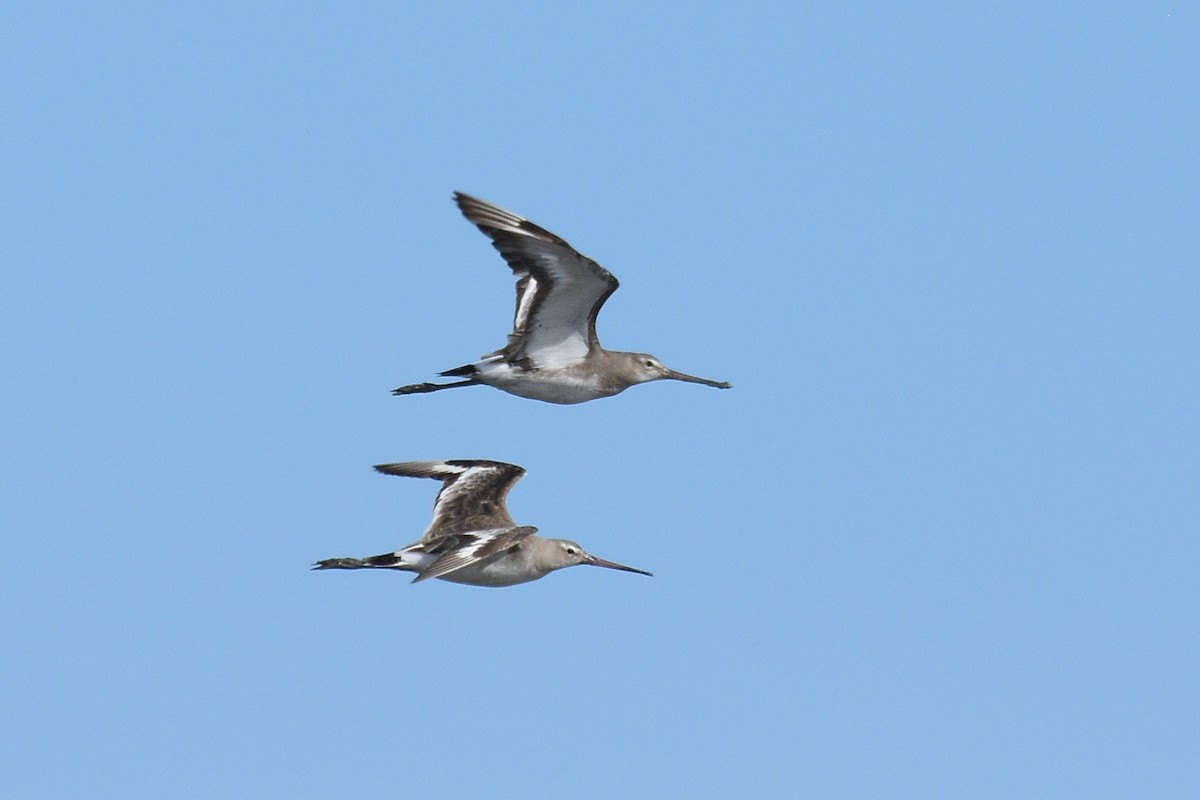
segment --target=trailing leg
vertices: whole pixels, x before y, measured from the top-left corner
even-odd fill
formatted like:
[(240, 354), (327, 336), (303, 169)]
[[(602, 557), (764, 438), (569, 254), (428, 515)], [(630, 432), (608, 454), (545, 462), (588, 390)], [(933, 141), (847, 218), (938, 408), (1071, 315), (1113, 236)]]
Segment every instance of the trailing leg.
[(481, 383), (473, 378), (465, 380), (446, 384), (436, 384), (427, 382), (399, 387), (392, 391), (392, 395), (404, 395), (435, 392), (444, 389), (455, 388), (465, 386), (478, 385)]
[(384, 568), (413, 571), (413, 567), (405, 562), (401, 554), (397, 552), (393, 552), (361, 559), (348, 557), (332, 558), (318, 561), (312, 566), (312, 570), (341, 569)]

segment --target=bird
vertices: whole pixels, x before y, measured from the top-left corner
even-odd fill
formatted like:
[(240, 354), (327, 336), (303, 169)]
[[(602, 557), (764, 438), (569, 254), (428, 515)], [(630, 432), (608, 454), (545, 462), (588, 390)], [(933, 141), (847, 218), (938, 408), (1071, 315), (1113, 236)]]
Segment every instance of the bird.
[(604, 350), (596, 334), (596, 319), (603, 305), (619, 286), (618, 279), (598, 263), (583, 255), (557, 235), (508, 210), (458, 191), (453, 197), (464, 216), (488, 236), (517, 278), (514, 323), (506, 345), (475, 362), (438, 373), (442, 377), (462, 379), (447, 383), (424, 382), (395, 388), (393, 395), (421, 394), (474, 385), (488, 385), (518, 396), (556, 404), (575, 404), (618, 394), (633, 385), (658, 380), (675, 380), (728, 389), (732, 384), (685, 374), (668, 368), (651, 354)]
[(556, 570), (574, 565), (591, 565), (649, 576), (653, 573), (594, 557), (574, 541), (539, 537), (535, 527), (517, 525), (506, 508), (506, 498), (511, 488), (526, 472), (521, 466), (490, 460), (447, 460), (392, 463), (374, 466), (377, 471), (389, 475), (438, 479), (443, 484), (436, 498), (432, 524), (419, 540), (393, 552), (364, 558), (333, 558), (316, 561), (313, 570), (379, 568), (416, 573), (413, 583), (435, 578), (450, 582), (487, 587), (504, 587), (536, 580)]

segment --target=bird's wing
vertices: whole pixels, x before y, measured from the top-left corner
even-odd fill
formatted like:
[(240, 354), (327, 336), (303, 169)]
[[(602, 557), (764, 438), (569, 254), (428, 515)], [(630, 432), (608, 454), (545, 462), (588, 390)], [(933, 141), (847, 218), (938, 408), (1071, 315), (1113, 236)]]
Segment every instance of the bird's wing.
[(507, 210), (462, 193), (454, 193), (455, 200), (463, 214), (491, 239), (518, 279), (514, 326), (507, 349), (500, 351), (510, 361), (528, 360), (531, 366), (548, 368), (569, 366), (582, 360), (590, 350), (599, 346), (595, 325), (596, 317), (605, 301), (619, 286), (617, 279), (597, 262), (579, 253), (559, 236)]
[(413, 583), (444, 576), (469, 566), (482, 564), (500, 556), (522, 539), (536, 533), (537, 528), (528, 526), (483, 530), (448, 536), (444, 547), (438, 542), (426, 547), (427, 552), (444, 551), (414, 579)]
[(450, 460), (409, 462), (378, 465), (374, 469), (385, 474), (412, 477), (433, 478), (444, 482), (435, 502), (433, 521), (421, 540), (427, 542), (453, 534), (491, 529), (505, 529), (517, 526), (506, 507), (506, 498), (511, 488), (526, 473), (522, 467), (501, 462), (481, 460)]

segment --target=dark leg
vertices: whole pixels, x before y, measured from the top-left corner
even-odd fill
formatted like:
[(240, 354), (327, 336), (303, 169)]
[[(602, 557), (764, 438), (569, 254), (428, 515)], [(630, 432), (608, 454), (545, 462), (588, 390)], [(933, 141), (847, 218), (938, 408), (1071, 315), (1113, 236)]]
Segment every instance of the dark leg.
[(341, 558), (332, 558), (319, 561), (311, 567), (315, 570), (334, 569), (357, 569), (367, 566), (361, 559), (345, 557)]
[(312, 566), (312, 570), (339, 569), (386, 568), (410, 571), (412, 568), (404, 564), (403, 560), (394, 552), (362, 559), (347, 557), (325, 559), (317, 562)]
[(478, 385), (480, 382), (473, 379), (469, 379), (461, 381), (447, 384), (422, 383), (404, 386), (397, 388), (392, 391), (392, 395), (404, 395), (435, 392), (444, 389), (474, 385)]

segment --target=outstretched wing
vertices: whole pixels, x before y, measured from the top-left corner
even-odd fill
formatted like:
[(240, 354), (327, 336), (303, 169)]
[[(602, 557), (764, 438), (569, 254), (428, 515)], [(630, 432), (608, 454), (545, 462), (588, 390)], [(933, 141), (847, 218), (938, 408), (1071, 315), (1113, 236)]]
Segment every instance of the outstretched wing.
[(471, 196), (456, 192), (454, 198), (463, 214), (491, 239), (518, 279), (514, 328), (507, 347), (498, 353), (510, 361), (528, 360), (531, 366), (549, 368), (570, 366), (584, 359), (590, 350), (599, 346), (595, 326), (596, 317), (605, 301), (619, 286), (617, 279), (598, 263), (578, 252), (559, 236), (509, 211)]
[(408, 462), (378, 465), (374, 468), (383, 474), (437, 479), (444, 482), (435, 502), (433, 521), (421, 540), (427, 542), (454, 534), (517, 527), (506, 507), (506, 498), (511, 488), (526, 473), (522, 467), (501, 462), (481, 460), (449, 460)]

